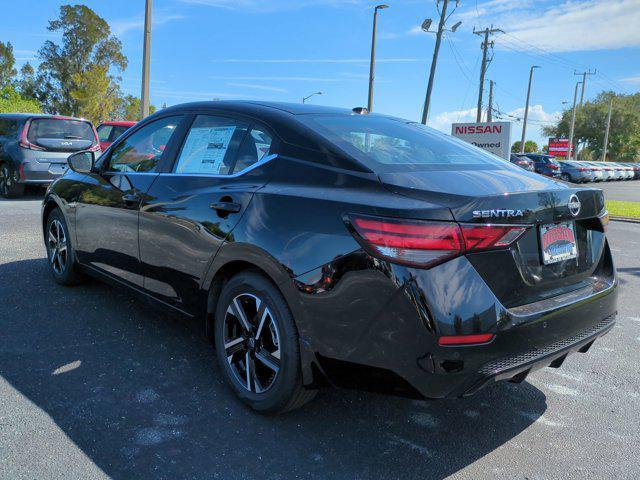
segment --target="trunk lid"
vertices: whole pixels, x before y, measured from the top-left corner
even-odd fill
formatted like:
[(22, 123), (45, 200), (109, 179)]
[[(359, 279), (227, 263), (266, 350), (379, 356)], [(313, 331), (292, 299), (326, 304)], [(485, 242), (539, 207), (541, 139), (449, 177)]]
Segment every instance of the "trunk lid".
[[(601, 190), (593, 188), (572, 188), (563, 183), (524, 171), (514, 171), (510, 168), (504, 170), (486, 169), (388, 173), (379, 174), (380, 181), (392, 192), (409, 197), (443, 204), (450, 209), (455, 220), (461, 223), (510, 224), (528, 225), (526, 233), (508, 249), (467, 254), (468, 259), (503, 304), (508, 307), (530, 303), (584, 287), (606, 271), (605, 258), (605, 237), (598, 216), (604, 208), (604, 198)], [(541, 230), (544, 226), (559, 224), (573, 225), (578, 257), (545, 265), (541, 247)]]

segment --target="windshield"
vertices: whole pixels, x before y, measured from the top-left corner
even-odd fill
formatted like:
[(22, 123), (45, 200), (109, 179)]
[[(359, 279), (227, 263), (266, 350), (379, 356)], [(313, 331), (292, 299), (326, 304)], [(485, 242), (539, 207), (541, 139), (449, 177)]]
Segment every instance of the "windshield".
[(428, 170), (504, 169), (515, 168), (507, 161), (456, 138), (451, 137), (418, 123), (386, 117), (377, 117), (354, 115), (300, 115), (298, 119), (374, 171), (385, 172)]

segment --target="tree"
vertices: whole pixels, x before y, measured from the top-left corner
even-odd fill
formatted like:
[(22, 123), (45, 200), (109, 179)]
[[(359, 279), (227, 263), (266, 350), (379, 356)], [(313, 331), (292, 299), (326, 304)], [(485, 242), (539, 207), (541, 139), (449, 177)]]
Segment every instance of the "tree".
[[(640, 161), (640, 93), (626, 95), (604, 90), (593, 101), (587, 102), (577, 110), (574, 132), (574, 144), (585, 144), (593, 158), (600, 159), (602, 155), (605, 130), (610, 100), (613, 99), (613, 103), (607, 159), (614, 161)], [(572, 108), (564, 111), (560, 120), (555, 126), (543, 128), (545, 134), (554, 137), (568, 137), (571, 123)]]
[(32, 66), (27, 62), (22, 67), (20, 70), (20, 75), (19, 79), (16, 84), (18, 92), (24, 97), (29, 98), (36, 98), (37, 94), (37, 83), (34, 70)]
[(15, 58), (13, 52), (13, 45), (9, 42), (6, 43), (0, 42), (0, 88), (3, 88), (11, 84), (17, 72), (14, 67), (15, 63)]
[(0, 113), (41, 113), (41, 109), (39, 104), (34, 98), (26, 98), (16, 91), (13, 86), (10, 85), (0, 89)]
[(113, 118), (114, 113), (118, 110), (121, 100), (120, 90), (118, 85), (111, 76), (108, 75), (106, 66), (96, 64), (83, 73), (77, 73), (73, 75), (72, 80), (75, 85), (70, 94), (77, 104), (77, 109), (76, 116), (87, 118), (97, 124)]
[[(538, 151), (538, 147), (537, 143), (531, 140), (527, 140), (526, 142), (525, 140), (525, 147), (524, 149), (525, 153), (533, 153)], [(511, 148), (511, 152), (515, 153), (519, 153), (521, 149), (521, 141), (515, 141)]]
[[(88, 82), (82, 80), (90, 71), (94, 82), (98, 82), (99, 72), (103, 69), (110, 82), (117, 84), (121, 78), (112, 75), (112, 72), (120, 73), (127, 67), (127, 58), (123, 55), (121, 42), (111, 34), (109, 25), (91, 9), (83, 5), (65, 5), (60, 8), (59, 18), (49, 22), (48, 31), (62, 33), (62, 46), (48, 40), (39, 51), (41, 61), (38, 78), (39, 90), (38, 95), (48, 112), (76, 116), (80, 114), (81, 102), (85, 105), (98, 102), (98, 99), (89, 99), (90, 93), (87, 89)], [(94, 96), (98, 97), (97, 91)]]
[[(121, 102), (120, 113), (119, 117), (124, 120), (138, 121), (142, 119), (141, 114), (141, 103), (140, 98), (136, 97), (132, 95), (128, 95), (123, 98)], [(154, 113), (156, 111), (156, 107), (150, 104), (150, 113)]]

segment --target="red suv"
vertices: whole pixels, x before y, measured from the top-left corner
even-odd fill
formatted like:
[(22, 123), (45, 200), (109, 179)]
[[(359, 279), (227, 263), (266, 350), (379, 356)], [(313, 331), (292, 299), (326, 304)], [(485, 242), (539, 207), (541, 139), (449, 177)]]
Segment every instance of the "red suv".
[(129, 128), (137, 123), (133, 121), (111, 121), (100, 124), (97, 129), (100, 145), (100, 149), (104, 151), (123, 133)]

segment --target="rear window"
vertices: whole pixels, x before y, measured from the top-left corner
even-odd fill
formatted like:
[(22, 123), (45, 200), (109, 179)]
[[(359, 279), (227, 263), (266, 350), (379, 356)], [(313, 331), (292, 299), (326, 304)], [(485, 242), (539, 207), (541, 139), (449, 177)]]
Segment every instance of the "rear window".
[(131, 127), (121, 126), (114, 126), (113, 129), (111, 137), (112, 140), (118, 139), (117, 138), (130, 128)]
[(58, 139), (95, 141), (95, 137), (91, 123), (80, 120), (59, 119), (53, 118), (39, 118), (31, 121), (27, 137), (28, 142), (38, 143), (39, 139)]
[(374, 171), (387, 172), (429, 170), (502, 169), (512, 168), (509, 163), (494, 155), (456, 138), (451, 137), (418, 123), (387, 117), (376, 117), (356, 115), (328, 115), (303, 115), (297, 116), (303, 123), (311, 128)]

